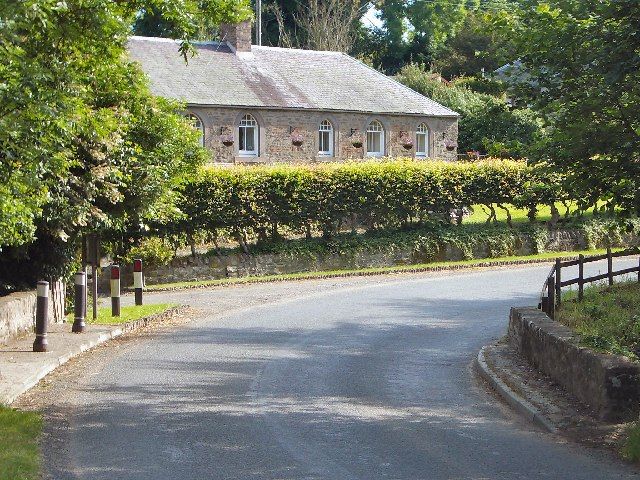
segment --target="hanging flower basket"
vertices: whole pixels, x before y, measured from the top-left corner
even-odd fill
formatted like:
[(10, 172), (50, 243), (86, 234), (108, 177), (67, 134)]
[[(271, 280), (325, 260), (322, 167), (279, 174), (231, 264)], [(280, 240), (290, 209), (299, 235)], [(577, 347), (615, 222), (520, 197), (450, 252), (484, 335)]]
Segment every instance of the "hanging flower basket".
[(291, 141), (294, 146), (298, 147), (302, 146), (304, 139), (303, 135), (299, 133), (295, 132), (291, 134)]
[(414, 144), (412, 139), (406, 133), (402, 133), (399, 140), (400, 140), (401, 145), (407, 150), (409, 150), (413, 148)]
[(232, 135), (230, 134), (224, 134), (220, 136), (220, 139), (223, 144), (223, 145), (228, 147), (233, 145), (234, 141), (234, 139)]
[(351, 144), (352, 142), (353, 147), (357, 148), (361, 148), (363, 145), (363, 141), (361, 136), (359, 135), (354, 135), (353, 134)]
[(452, 151), (456, 149), (458, 145), (457, 144), (456, 142), (446, 141), (445, 143), (445, 147), (448, 151)]

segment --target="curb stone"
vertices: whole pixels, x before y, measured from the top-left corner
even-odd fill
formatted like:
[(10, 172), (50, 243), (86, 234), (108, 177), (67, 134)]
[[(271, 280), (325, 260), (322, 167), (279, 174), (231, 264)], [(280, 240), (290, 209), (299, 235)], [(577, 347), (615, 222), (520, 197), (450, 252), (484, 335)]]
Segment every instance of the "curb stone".
[(534, 406), (515, 392), (496, 375), (487, 364), (484, 353), (487, 346), (485, 346), (480, 349), (475, 361), (477, 369), (481, 377), (486, 380), (495, 391), (515, 410), (529, 421), (542, 428), (548, 432), (554, 434), (558, 434), (558, 429)]
[(22, 381), (0, 395), (0, 404), (9, 405), (14, 402), (17, 398), (35, 386), (45, 377), (56, 369), (75, 357), (99, 345), (124, 334), (146, 326), (157, 321), (167, 319), (177, 314), (183, 313), (187, 310), (188, 306), (176, 306), (168, 309), (168, 310), (120, 325), (109, 331), (100, 335), (95, 339), (80, 344), (73, 347), (72, 350), (60, 355), (56, 358), (52, 358), (42, 365), (35, 374), (31, 375)]

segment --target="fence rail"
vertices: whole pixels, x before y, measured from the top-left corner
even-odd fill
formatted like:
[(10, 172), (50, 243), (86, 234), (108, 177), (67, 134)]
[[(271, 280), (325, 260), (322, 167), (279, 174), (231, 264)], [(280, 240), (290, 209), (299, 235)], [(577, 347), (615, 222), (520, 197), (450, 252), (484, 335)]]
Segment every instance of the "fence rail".
[[(584, 296), (584, 285), (606, 279), (609, 285), (614, 285), (614, 277), (637, 272), (638, 276), (638, 282), (640, 282), (640, 256), (638, 259), (638, 266), (631, 267), (618, 270), (613, 270), (613, 258), (628, 257), (638, 255), (640, 249), (636, 248), (613, 253), (609, 247), (606, 254), (597, 255), (586, 257), (580, 253), (578, 259), (563, 261), (556, 259), (555, 264), (548, 276), (543, 286), (539, 304), (539, 308), (546, 313), (549, 317), (554, 318), (556, 309), (562, 304), (562, 287), (574, 285), (578, 284), (578, 301), (582, 300)], [(587, 277), (584, 276), (584, 265), (590, 263), (607, 259), (607, 271), (604, 273)], [(562, 269), (572, 266), (578, 266), (578, 276), (574, 278), (563, 280)]]

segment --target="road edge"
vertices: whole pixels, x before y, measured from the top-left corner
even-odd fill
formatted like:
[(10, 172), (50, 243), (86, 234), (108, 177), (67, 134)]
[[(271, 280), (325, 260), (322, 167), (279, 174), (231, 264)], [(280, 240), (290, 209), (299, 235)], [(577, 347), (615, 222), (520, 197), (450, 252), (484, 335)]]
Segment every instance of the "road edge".
[(515, 392), (499, 378), (497, 374), (491, 370), (485, 359), (484, 353), (487, 346), (483, 346), (480, 350), (475, 360), (476, 369), (480, 375), (503, 400), (515, 411), (532, 423), (550, 433), (554, 434), (558, 434), (558, 429), (533, 405)]
[(162, 312), (158, 313), (116, 326), (108, 332), (100, 334), (98, 338), (84, 342), (75, 346), (70, 350), (63, 354), (42, 365), (38, 372), (24, 380), (8, 393), (4, 395), (0, 398), (0, 404), (9, 406), (14, 402), (22, 395), (34, 387), (45, 377), (70, 360), (96, 347), (120, 336), (158, 321), (165, 320), (186, 311), (189, 307), (185, 305), (179, 305), (170, 308)]

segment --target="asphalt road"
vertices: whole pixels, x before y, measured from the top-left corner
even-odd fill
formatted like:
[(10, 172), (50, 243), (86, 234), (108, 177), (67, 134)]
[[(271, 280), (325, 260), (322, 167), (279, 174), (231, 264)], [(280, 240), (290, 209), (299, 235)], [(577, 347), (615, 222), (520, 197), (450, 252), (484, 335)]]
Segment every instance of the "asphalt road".
[(45, 448), (45, 461), (50, 479), (278, 479), (282, 480), (471, 479), (637, 479), (636, 470), (605, 454), (563, 442), (528, 425), (510, 413), (477, 381), (470, 364), (481, 346), (503, 335), (511, 305), (533, 305), (549, 266), (523, 268), (384, 278), (380, 277), (257, 285), (146, 296), (148, 300), (187, 301), (202, 312), (199, 319), (182, 327), (109, 350), (76, 386), (63, 393), (60, 403), (68, 423), (58, 447)]

